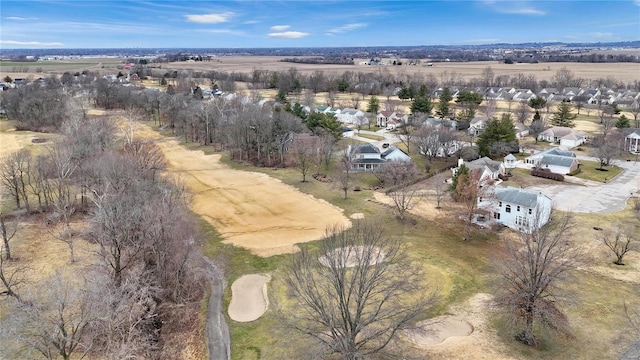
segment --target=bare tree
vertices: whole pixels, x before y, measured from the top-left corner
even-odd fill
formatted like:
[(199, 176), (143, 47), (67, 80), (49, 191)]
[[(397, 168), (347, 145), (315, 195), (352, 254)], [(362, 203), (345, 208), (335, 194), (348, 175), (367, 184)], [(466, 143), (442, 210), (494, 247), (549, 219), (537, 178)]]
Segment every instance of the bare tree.
[(448, 186), (445, 182), (440, 182), (434, 187), (432, 195), (436, 203), (436, 209), (440, 209), (445, 197), (448, 191)]
[(392, 100), (387, 100), (384, 105), (384, 109), (387, 111), (391, 112), (395, 112), (398, 108), (400, 104), (400, 101), (391, 99)]
[(13, 266), (9, 266), (9, 260), (7, 260), (2, 256), (0, 256), (0, 281), (5, 290), (0, 291), (0, 297), (2, 295), (13, 298), (20, 303), (26, 303), (19, 294), (23, 284), (27, 283), (26, 274), (30, 268), (24, 263)]
[(483, 104), (484, 102), (484, 108), (485, 116), (489, 119), (493, 118), (494, 115), (496, 115), (497, 109), (497, 102), (495, 98), (485, 98)]
[(344, 195), (344, 199), (346, 200), (348, 196), (348, 191), (351, 187), (351, 183), (352, 163), (350, 156), (345, 149), (343, 156), (341, 156), (338, 164), (336, 176), (337, 176), (339, 187), (343, 191)]
[(31, 155), (29, 151), (25, 149), (22, 149), (9, 155), (0, 163), (0, 181), (13, 197), (15, 200), (17, 209), (21, 209), (23, 202), (28, 213), (30, 211), (29, 200), (27, 194), (28, 180), (31, 164)]
[(13, 221), (7, 222), (8, 216), (4, 214), (0, 210), (0, 230), (2, 237), (3, 243), (2, 250), (0, 253), (0, 257), (4, 252), (5, 260), (12, 260), (10, 246), (10, 242), (16, 234), (18, 229), (18, 217), (14, 218)]
[(567, 240), (571, 227), (571, 214), (567, 214), (544, 226), (530, 233), (522, 232), (514, 239), (505, 242), (500, 254), (494, 261), (500, 276), (498, 294), (495, 300), (497, 305), (511, 316), (514, 324), (519, 330), (517, 338), (524, 343), (532, 346), (538, 344), (534, 331), (537, 320), (542, 325), (560, 333), (569, 333), (567, 317), (558, 307), (557, 302), (561, 297), (560, 290), (568, 291), (563, 285), (568, 276), (580, 264), (582, 252), (578, 248)]
[(320, 242), (317, 250), (305, 247), (294, 256), (285, 275), (285, 282), (288, 288), (289, 299), (278, 307), (278, 314), (288, 326), (324, 345), (329, 352), (338, 354), (344, 359), (360, 359), (382, 351), (400, 330), (410, 325), (417, 317), (436, 303), (435, 295), (422, 287), (423, 277), (421, 267), (409, 259), (400, 242), (388, 238), (383, 232), (381, 227), (358, 221), (352, 229), (334, 228), (328, 230), (324, 240)]
[(396, 186), (407, 183), (416, 177), (418, 173), (415, 164), (409, 161), (387, 161), (375, 170), (374, 174), (386, 187)]
[(521, 102), (518, 106), (516, 110), (516, 119), (519, 123), (524, 124), (528, 118), (530, 113), (528, 103), (526, 102)]
[(590, 155), (599, 159), (600, 166), (599, 169), (604, 169), (604, 166), (609, 166), (612, 160), (622, 153), (623, 145), (623, 136), (610, 134), (609, 136), (601, 135), (595, 138), (592, 142), (592, 146), (590, 150)]
[(616, 258), (613, 264), (620, 265), (624, 265), (623, 258), (626, 254), (632, 251), (637, 251), (638, 243), (637, 234), (639, 229), (635, 228), (626, 228), (622, 225), (618, 224), (615, 231), (613, 233), (605, 232), (601, 235), (601, 241), (615, 254)]
[(83, 289), (83, 287), (64, 279), (58, 274), (35, 287), (39, 292), (33, 295), (34, 301), (14, 305), (15, 309), (10, 322), (15, 326), (16, 338), (31, 350), (36, 352), (48, 359), (54, 359), (61, 358), (67, 360), (73, 358), (83, 359), (92, 347), (92, 339), (88, 331), (91, 323), (97, 319), (94, 306), (96, 303), (95, 299), (91, 299), (91, 294)]
[(401, 220), (405, 220), (405, 215), (408, 210), (411, 210), (416, 203), (416, 190), (411, 190), (404, 186), (399, 189), (397, 189), (389, 193), (389, 195), (391, 198), (398, 214), (398, 218)]
[(289, 151), (290, 159), (291, 162), (302, 175), (302, 182), (306, 182), (306, 175), (313, 165), (317, 163), (318, 156), (319, 152), (320, 138), (318, 137), (306, 134), (300, 134), (294, 138), (293, 143)]

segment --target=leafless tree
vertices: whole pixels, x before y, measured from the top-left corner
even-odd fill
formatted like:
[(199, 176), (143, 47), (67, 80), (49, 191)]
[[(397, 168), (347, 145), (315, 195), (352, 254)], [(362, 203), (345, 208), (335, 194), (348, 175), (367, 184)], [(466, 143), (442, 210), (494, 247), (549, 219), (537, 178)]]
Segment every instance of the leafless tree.
[(600, 238), (603, 243), (615, 254), (616, 258), (613, 264), (620, 265), (624, 265), (623, 258), (626, 254), (632, 251), (638, 251), (638, 237), (637, 239), (638, 228), (626, 227), (621, 224), (617, 224), (615, 231), (611, 232), (603, 232)]
[(628, 110), (633, 116), (634, 118), (635, 128), (640, 128), (640, 101), (634, 101), (631, 105)]
[(527, 102), (521, 102), (518, 106), (516, 110), (516, 119), (520, 124), (524, 124), (527, 120), (529, 118), (530, 112)]
[(490, 87), (494, 86), (494, 83), (495, 73), (491, 67), (490, 66), (485, 68), (484, 68), (482, 72), (482, 81), (481, 86), (486, 87)]
[(597, 137), (592, 141), (592, 145), (590, 151), (590, 155), (599, 159), (600, 165), (599, 169), (603, 169), (605, 166), (609, 166), (612, 160), (622, 153), (623, 145), (623, 140), (622, 136), (610, 134), (609, 136), (601, 135)]
[(517, 338), (524, 343), (532, 346), (538, 344), (534, 331), (536, 322), (557, 332), (567, 334), (569, 330), (567, 318), (558, 306), (557, 302), (562, 296), (561, 290), (568, 292), (564, 282), (571, 273), (582, 261), (582, 251), (567, 239), (571, 229), (572, 222), (571, 214), (567, 214), (530, 233), (522, 232), (516, 238), (505, 242), (495, 262), (500, 278), (498, 292), (495, 300), (497, 305), (512, 317), (513, 323), (519, 330)]
[(414, 141), (414, 128), (410, 120), (410, 122), (399, 127), (398, 129), (399, 135), (398, 133), (398, 138), (403, 145), (405, 145), (408, 154), (412, 153), (411, 152), (411, 146)]
[(23, 203), (28, 213), (30, 210), (29, 199), (27, 194), (28, 182), (29, 184), (28, 178), (30, 171), (32, 159), (30, 152), (24, 148), (18, 151), (10, 154), (0, 163), (0, 180), (2, 184), (12, 196), (16, 203), (16, 207), (20, 210)]
[(335, 91), (328, 91), (326, 95), (326, 102), (328, 106), (333, 107), (335, 106), (337, 98), (337, 95)]
[(382, 351), (400, 330), (410, 325), (417, 317), (436, 303), (435, 294), (419, 285), (424, 281), (421, 267), (411, 261), (400, 242), (388, 238), (383, 232), (381, 227), (358, 221), (352, 229), (334, 228), (328, 230), (324, 240), (320, 242), (317, 250), (306, 247), (294, 255), (285, 275), (289, 297), (287, 301), (279, 306), (277, 312), (288, 326), (324, 345), (328, 352), (336, 353), (344, 359), (360, 359)]
[(414, 205), (415, 206), (418, 199), (416, 196), (416, 190), (410, 190), (408, 187), (404, 186), (389, 193), (395, 208), (398, 214), (398, 218), (401, 220), (405, 220), (405, 216), (407, 211), (412, 209)]
[(19, 218), (14, 216), (12, 220), (9, 220), (9, 216), (5, 214), (4, 215), (0, 209), (0, 232), (2, 236), (3, 244), (0, 253), (1, 257), (3, 252), (6, 260), (12, 260), (10, 246), (10, 242), (16, 234), (18, 230)]
[(306, 176), (313, 165), (317, 163), (319, 151), (320, 139), (321, 138), (307, 134), (299, 134), (294, 139), (291, 148), (289, 149), (290, 161), (302, 175), (302, 182), (306, 182)]
[(387, 161), (375, 170), (374, 174), (381, 182), (384, 186), (389, 187), (396, 186), (407, 183), (416, 177), (418, 173), (415, 164), (409, 161)]
[(398, 108), (400, 104), (400, 101), (392, 99), (391, 100), (387, 100), (384, 105), (384, 109), (387, 111), (391, 112), (395, 112)]
[(493, 98), (485, 98), (483, 102), (484, 106), (484, 108), (485, 116), (489, 119), (494, 118), (492, 117), (496, 115), (497, 109), (497, 101)]
[(27, 281), (26, 275), (29, 270), (28, 265), (24, 262), (11, 266), (9, 260), (7, 260), (2, 256), (0, 256), (0, 281), (5, 290), (0, 291), (0, 297), (2, 295), (13, 298), (20, 303), (26, 303), (19, 294), (23, 286)]
[(433, 194), (432, 195), (436, 203), (436, 209), (440, 209), (445, 197), (448, 192), (448, 186), (447, 184), (443, 182), (438, 182), (440, 183), (436, 184), (433, 190)]
[[(83, 359), (91, 349), (93, 340), (88, 331), (91, 323), (97, 320), (95, 305), (97, 300), (91, 298), (91, 294), (84, 290), (82, 286), (64, 279), (58, 274), (52, 278), (48, 278), (36, 287), (38, 293), (33, 295), (33, 300), (28, 303), (21, 303), (13, 304), (14, 309), (8, 321), (17, 340), (27, 347), (27, 351), (33, 351), (48, 359), (54, 359), (61, 358), (67, 360), (73, 358)], [(29, 356), (29, 354), (22, 353), (17, 356)]]
[(344, 194), (344, 199), (346, 200), (348, 196), (348, 190), (350, 189), (352, 180), (352, 163), (350, 155), (345, 150), (343, 155), (341, 156), (337, 167), (337, 171), (336, 175), (340, 189)]
[(351, 104), (354, 109), (358, 109), (360, 104), (361, 99), (358, 95), (351, 97)]

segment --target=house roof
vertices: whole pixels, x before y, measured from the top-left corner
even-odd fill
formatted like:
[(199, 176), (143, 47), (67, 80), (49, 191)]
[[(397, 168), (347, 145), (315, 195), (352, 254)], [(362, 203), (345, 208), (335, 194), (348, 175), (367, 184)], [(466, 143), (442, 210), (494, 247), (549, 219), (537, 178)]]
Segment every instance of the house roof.
[(380, 153), (380, 151), (377, 147), (373, 145), (368, 143), (363, 143), (365, 144), (360, 144), (356, 146), (355, 147), (351, 152), (355, 154), (360, 153), (369, 153), (371, 154)]
[(563, 150), (557, 147), (553, 148), (551, 148), (546, 150), (539, 154), (545, 155), (543, 154), (547, 154), (554, 155), (569, 157), (575, 157), (575, 153), (573, 151), (567, 150)]
[(512, 161), (517, 159), (516, 158), (514, 155), (510, 153), (511, 154), (509, 154), (503, 158), (505, 159), (503, 160), (508, 160)]
[(484, 169), (485, 167), (489, 168), (492, 172), (496, 172), (500, 169), (501, 163), (497, 161), (495, 161), (487, 157), (483, 157), (476, 160), (466, 163), (467, 168), (471, 170), (480, 169)]
[(522, 206), (529, 208), (535, 208), (537, 204), (538, 197), (539, 193), (519, 188), (511, 187), (504, 188), (496, 187), (494, 192), (496, 197), (501, 201), (507, 203), (514, 204)]
[(542, 158), (541, 163), (547, 165), (551, 165), (567, 167), (571, 167), (574, 161), (578, 161), (576, 159), (572, 157), (553, 155), (549, 154), (545, 154)]
[(388, 149), (381, 154), (381, 158), (385, 159), (386, 157), (392, 153), (397, 151), (403, 154), (408, 157), (409, 157), (405, 152), (398, 148), (394, 146), (390, 146)]

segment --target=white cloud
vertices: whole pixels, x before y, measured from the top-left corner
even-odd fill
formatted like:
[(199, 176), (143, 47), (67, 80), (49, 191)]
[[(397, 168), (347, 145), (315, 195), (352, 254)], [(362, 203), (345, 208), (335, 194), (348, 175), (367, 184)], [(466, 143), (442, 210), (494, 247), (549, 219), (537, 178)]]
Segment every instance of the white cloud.
[(330, 35), (347, 32), (362, 28), (369, 26), (368, 25), (364, 23), (351, 23), (353, 24), (348, 24), (337, 28), (331, 29), (327, 31), (327, 34)]
[(635, 4), (638, 6), (640, 6), (640, 0), (635, 0)]
[(214, 24), (226, 22), (235, 14), (231, 12), (226, 12), (224, 13), (219, 13), (217, 14), (213, 13), (209, 14), (191, 15), (184, 15), (187, 19), (187, 21), (196, 23), (209, 24)]
[(8, 20), (19, 21), (25, 21), (30, 20), (35, 18), (30, 18), (15, 16), (4, 17)]
[(286, 30), (290, 28), (290, 25), (275, 25), (277, 26), (273, 26), (270, 28), (273, 32), (274, 31), (280, 32)]
[(607, 32), (595, 32), (590, 34), (593, 35), (591, 36), (598, 38), (609, 38), (613, 36), (613, 33)]
[(546, 12), (535, 8), (526, 1), (506, 0), (482, 0), (478, 3), (486, 6), (491, 9), (497, 12), (507, 14), (511, 14), (528, 15), (539, 16), (546, 15)]
[(295, 31), (287, 31), (285, 32), (280, 32), (270, 33), (269, 32), (268, 37), (273, 38), (301, 38), (309, 35), (311, 34), (303, 32)]
[(6, 40), (0, 40), (0, 44), (5, 45), (27, 46), (52, 46), (57, 47), (64, 46), (64, 44), (59, 42), (46, 42), (32, 41), (26, 42), (22, 41)]

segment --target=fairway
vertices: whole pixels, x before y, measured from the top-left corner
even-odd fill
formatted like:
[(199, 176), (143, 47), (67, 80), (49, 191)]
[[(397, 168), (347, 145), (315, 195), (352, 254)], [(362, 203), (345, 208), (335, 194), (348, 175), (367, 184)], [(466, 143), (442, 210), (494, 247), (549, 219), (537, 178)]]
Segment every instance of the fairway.
[(265, 257), (296, 251), (295, 244), (321, 239), (327, 227), (334, 226), (350, 226), (350, 222), (339, 208), (306, 194), (267, 175), (259, 173), (234, 170), (220, 163), (220, 154), (206, 155), (201, 151), (193, 151), (185, 148), (176, 140), (163, 138), (147, 126), (140, 126), (135, 135), (150, 139), (155, 139), (169, 161), (169, 171), (181, 179), (192, 194), (192, 210), (202, 216), (219, 231), (225, 242), (248, 249), (254, 254)]

